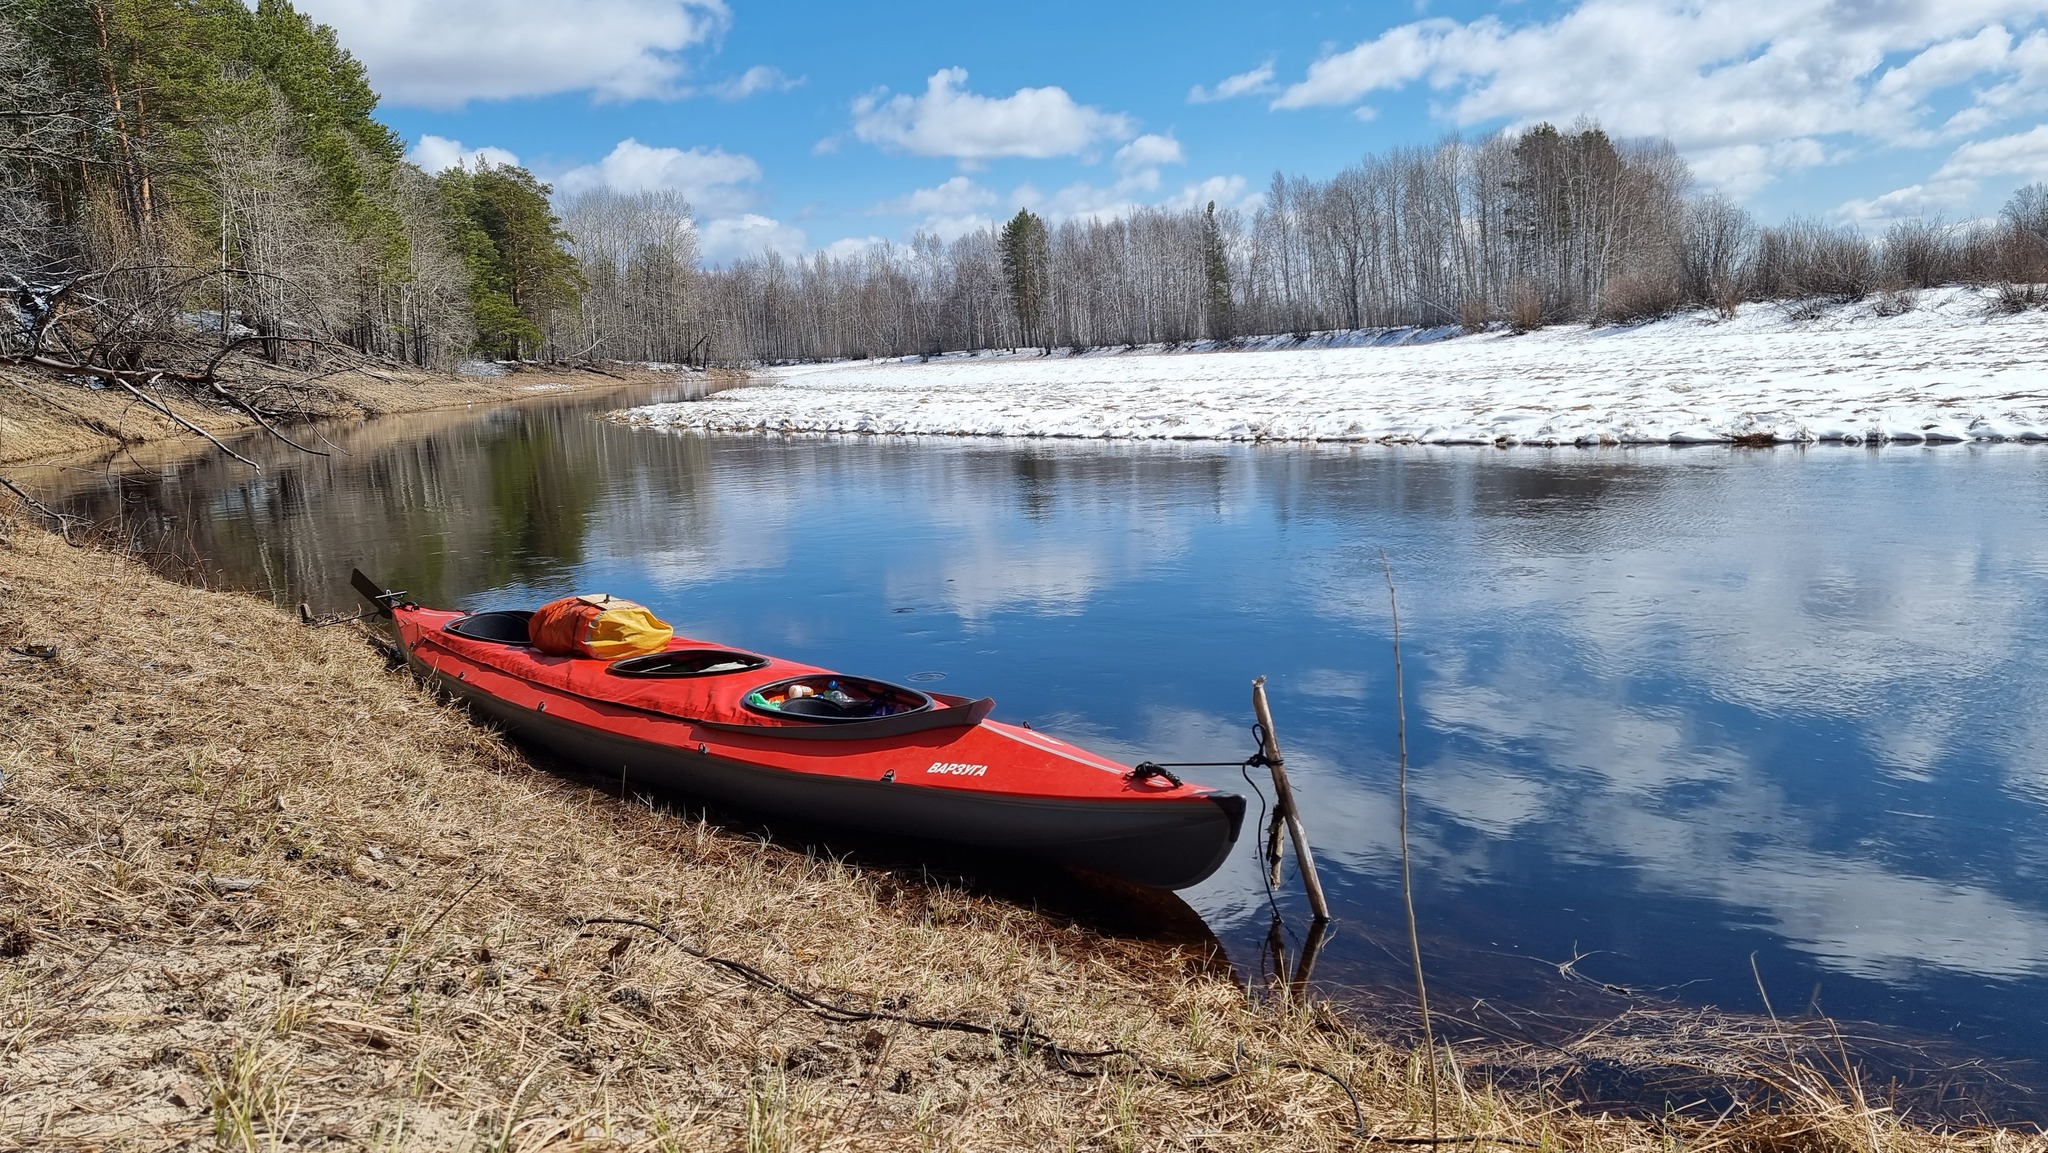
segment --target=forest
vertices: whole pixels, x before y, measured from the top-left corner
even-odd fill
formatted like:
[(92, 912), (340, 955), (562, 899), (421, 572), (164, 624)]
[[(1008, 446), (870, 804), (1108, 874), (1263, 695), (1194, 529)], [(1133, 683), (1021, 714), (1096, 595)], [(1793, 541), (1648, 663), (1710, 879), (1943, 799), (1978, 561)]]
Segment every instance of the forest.
[(264, 419), (267, 390), (237, 386), (223, 367), (244, 360), (310, 373), (340, 360), (446, 370), (466, 359), (735, 364), (1021, 348), (1091, 348), (1401, 325), (1530, 328), (1565, 321), (1625, 323), (1701, 306), (1729, 313), (1744, 302), (1875, 298), (1880, 309), (1911, 308), (1912, 290), (1951, 282), (1998, 286), (2005, 305), (2029, 307), (2048, 276), (2048, 188), (2021, 188), (1996, 222), (1900, 221), (1878, 236), (1812, 218), (1764, 226), (1728, 198), (1700, 188), (1666, 140), (1612, 138), (1596, 124), (1540, 125), (1475, 141), (1454, 138), (1369, 156), (1327, 179), (1275, 174), (1256, 204), (1179, 209), (1136, 206), (1115, 215), (1048, 221), (1031, 210), (953, 238), (922, 233), (847, 256), (764, 254), (702, 269), (691, 206), (674, 192), (587, 191), (563, 198), (526, 169), (477, 161), (431, 175), (407, 161), (402, 141), (374, 116), (379, 96), (333, 30), (274, 0), (0, 0), (0, 361), (90, 375), (125, 388), (204, 388)]
[(689, 207), (671, 194), (595, 191), (557, 202), (548, 186), (516, 166), (474, 165), (432, 175), (405, 161), (402, 141), (374, 116), (379, 97), (334, 32), (279, 0), (147, 0), (0, 0), (0, 335), (0, 360), (83, 374), (131, 389), (202, 388), (262, 419), (270, 388), (238, 388), (224, 366), (244, 358), (303, 373), (339, 362), (445, 369), (468, 357), (679, 361), (705, 347), (696, 307), (697, 251)]

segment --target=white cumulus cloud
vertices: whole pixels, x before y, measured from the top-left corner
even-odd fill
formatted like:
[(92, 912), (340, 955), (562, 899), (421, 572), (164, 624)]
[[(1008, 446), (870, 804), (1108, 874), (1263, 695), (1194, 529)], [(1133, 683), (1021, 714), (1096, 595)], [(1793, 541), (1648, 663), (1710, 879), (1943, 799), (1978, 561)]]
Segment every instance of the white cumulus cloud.
[(1180, 164), (1186, 161), (1181, 145), (1171, 135), (1147, 134), (1135, 138), (1115, 153), (1114, 162), (1119, 171), (1129, 172), (1156, 167), (1167, 164)]
[(1939, 179), (1980, 180), (1997, 176), (2017, 176), (2023, 181), (2048, 180), (2048, 125), (2038, 125), (2026, 132), (1968, 143), (1956, 149), (1935, 175)]
[(933, 188), (917, 189), (906, 196), (882, 202), (873, 210), (879, 214), (958, 215), (988, 206), (996, 200), (996, 194), (963, 175), (957, 175)]
[(686, 70), (683, 52), (716, 37), (731, 21), (724, 0), (579, 0), (572, 4), (515, 0), (300, 0), (298, 8), (339, 31), (341, 42), (365, 64), (376, 87), (392, 103), (450, 109), (474, 101), (585, 91), (604, 99), (626, 100), (680, 95), (679, 83)]
[(406, 152), (406, 159), (426, 172), (437, 173), (461, 165), (473, 168), (480, 162), (496, 165), (519, 165), (519, 157), (507, 150), (491, 146), (469, 148), (460, 141), (426, 133)]
[(704, 90), (721, 100), (732, 101), (741, 100), (758, 93), (786, 91), (803, 84), (803, 78), (791, 78), (773, 66), (758, 65), (748, 69), (738, 77), (708, 87)]
[(762, 215), (747, 213), (736, 216), (714, 219), (701, 224), (699, 232), (702, 258), (708, 264), (720, 264), (744, 257), (762, 255), (772, 250), (785, 256), (797, 256), (805, 252), (808, 243), (802, 230)]
[(915, 228), (948, 241), (989, 226), (993, 219), (984, 211), (999, 201), (996, 193), (963, 175), (957, 175), (935, 187), (917, 189), (906, 195), (878, 203), (869, 212), (878, 215), (906, 215), (920, 218)]
[(1178, 193), (1168, 198), (1161, 206), (1174, 211), (1199, 210), (1214, 202), (1220, 209), (1236, 209), (1247, 211), (1254, 209), (1260, 199), (1260, 194), (1252, 189), (1245, 177), (1234, 175), (1209, 177), (1200, 182), (1187, 185)]
[(1270, 61), (1254, 69), (1228, 77), (1210, 88), (1199, 85), (1192, 87), (1187, 98), (1190, 103), (1210, 103), (1274, 91), (1275, 67)]
[(1258, 199), (1245, 179), (1239, 175), (1218, 176), (1185, 185), (1180, 190), (1161, 199), (1157, 197), (1158, 178), (1155, 170), (1147, 170), (1105, 186), (1082, 182), (1071, 183), (1050, 194), (1042, 194), (1026, 184), (1015, 192), (1015, 200), (1055, 222), (1070, 219), (1105, 221), (1126, 217), (1152, 206), (1177, 211), (1202, 209), (1212, 200), (1222, 209), (1251, 207)]
[(1870, 230), (1896, 219), (1952, 215), (1969, 206), (1987, 182), (1999, 181), (2011, 185), (2048, 181), (2048, 125), (2038, 125), (2024, 132), (1968, 142), (1954, 149), (1947, 159), (1928, 179), (1870, 199), (1852, 199), (1836, 209), (1836, 215)]
[(752, 195), (748, 187), (762, 179), (762, 169), (751, 157), (718, 149), (653, 147), (627, 137), (599, 162), (572, 168), (558, 175), (553, 182), (558, 192), (569, 194), (600, 186), (626, 191), (678, 191), (701, 212), (713, 215), (736, 213), (752, 204)]
[(861, 258), (888, 246), (889, 242), (882, 237), (870, 235), (865, 237), (845, 237), (825, 245), (821, 251), (830, 258), (836, 260), (847, 260)]
[[(2048, 52), (2038, 35), (2018, 36), (2047, 15), (2040, 0), (1883, 0), (1867, 3), (1809, 0), (1582, 0), (1552, 19), (1515, 23), (1491, 15), (1468, 21), (1438, 18), (1407, 23), (1318, 60), (1271, 102), (1278, 109), (1354, 105), (1373, 93), (1424, 86), (1434, 94), (1436, 113), (1457, 124), (1561, 122), (1589, 114), (1614, 133), (1669, 136), (1708, 180), (1740, 193), (1758, 187), (1786, 169), (1828, 162), (1847, 152), (1840, 138), (1855, 139), (1859, 149), (1922, 146), (2014, 116), (2042, 99)], [(1929, 98), (1963, 99), (1966, 109), (1937, 124)]]
[(923, 95), (889, 94), (884, 89), (858, 98), (853, 105), (853, 132), (862, 141), (914, 154), (977, 161), (1001, 157), (1046, 158), (1078, 154), (1103, 141), (1128, 139), (1135, 131), (1135, 121), (1128, 116), (1077, 103), (1060, 87), (1022, 88), (1007, 97), (987, 97), (966, 90), (967, 71), (956, 67), (933, 73)]
[(1868, 232), (1877, 232), (1895, 221), (1947, 217), (1969, 201), (1978, 188), (1974, 181), (1936, 181), (1915, 184), (1874, 197), (1849, 200), (1834, 210), (1834, 215)]

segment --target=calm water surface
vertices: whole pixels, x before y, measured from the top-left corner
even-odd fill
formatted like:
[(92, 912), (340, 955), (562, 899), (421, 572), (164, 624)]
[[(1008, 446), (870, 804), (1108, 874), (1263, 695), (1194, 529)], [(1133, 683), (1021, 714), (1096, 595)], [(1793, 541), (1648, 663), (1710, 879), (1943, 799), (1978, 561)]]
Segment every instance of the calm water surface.
[[(428, 602), (518, 608), (569, 591), (610, 591), (654, 604), (682, 631), (872, 675), (997, 697), (1000, 713), (1131, 759), (1230, 760), (1250, 752), (1248, 683), (1264, 673), (1341, 924), (1318, 973), (1331, 988), (1403, 995), (1408, 977), (1398, 883), (1394, 677), (1382, 550), (1400, 585), (1405, 645), (1416, 901), (1439, 999), (1476, 1021), (1475, 1001), (1603, 1014), (1637, 1004), (1707, 1005), (1753, 1013), (1820, 1013), (2004, 1060), (2022, 1085), (2048, 1086), (2048, 771), (2048, 449), (2017, 448), (1545, 451), (697, 437), (604, 425), (586, 403), (401, 418), (334, 434), (349, 454), (322, 460), (269, 451), (264, 474), (213, 461), (37, 478), (102, 514), (120, 503), (187, 536), (235, 583), (333, 611), (353, 606), (345, 575), (356, 564)], [(1247, 837), (1239, 861), (1187, 897), (1247, 971), (1262, 967), (1268, 908)], [(1290, 881), (1281, 904), (1299, 922), (1300, 890)]]

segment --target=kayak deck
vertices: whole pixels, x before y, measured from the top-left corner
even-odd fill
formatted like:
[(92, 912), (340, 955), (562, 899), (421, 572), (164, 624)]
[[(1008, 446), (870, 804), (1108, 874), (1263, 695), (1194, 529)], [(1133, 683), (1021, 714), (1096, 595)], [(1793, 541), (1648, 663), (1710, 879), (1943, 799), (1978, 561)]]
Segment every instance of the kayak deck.
[[(1036, 730), (987, 719), (994, 702), (911, 690), (705, 641), (677, 638), (660, 653), (618, 661), (545, 655), (524, 643), (522, 613), (467, 614), (406, 606), (393, 609), (407, 661), (420, 675), (512, 732), (605, 774), (757, 811), (892, 835), (941, 840), (1058, 860), (1154, 887), (1178, 888), (1200, 882), (1219, 868), (1241, 825), (1245, 801), (1235, 795), (1144, 773)], [(817, 707), (873, 711), (877, 715), (809, 716), (764, 707), (777, 687), (808, 684), (846, 699)], [(869, 710), (866, 685), (892, 692)]]

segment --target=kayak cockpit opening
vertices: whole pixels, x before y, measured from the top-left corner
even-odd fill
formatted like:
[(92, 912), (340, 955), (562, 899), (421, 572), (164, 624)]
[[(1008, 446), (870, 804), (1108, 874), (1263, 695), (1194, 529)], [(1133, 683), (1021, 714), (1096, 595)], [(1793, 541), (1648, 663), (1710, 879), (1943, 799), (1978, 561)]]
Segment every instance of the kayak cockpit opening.
[(674, 650), (619, 660), (609, 665), (606, 671), (613, 675), (631, 678), (664, 678), (709, 676), (757, 670), (766, 667), (770, 662), (768, 658), (739, 651), (707, 648)]
[(779, 681), (752, 691), (745, 698), (746, 708), (765, 715), (813, 721), (856, 721), (926, 712), (934, 707), (933, 699), (915, 690), (872, 680), (828, 674), (820, 674)]
[(529, 622), (534, 613), (524, 610), (500, 610), (468, 614), (444, 625), (445, 632), (468, 639), (506, 645), (530, 645)]

